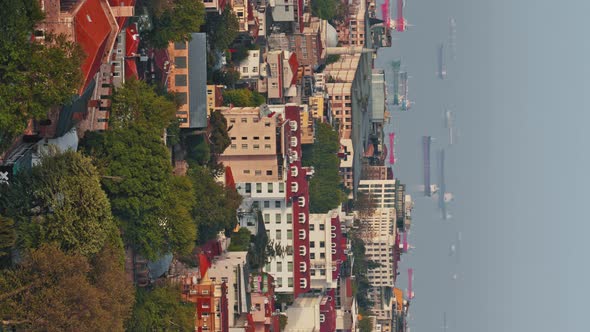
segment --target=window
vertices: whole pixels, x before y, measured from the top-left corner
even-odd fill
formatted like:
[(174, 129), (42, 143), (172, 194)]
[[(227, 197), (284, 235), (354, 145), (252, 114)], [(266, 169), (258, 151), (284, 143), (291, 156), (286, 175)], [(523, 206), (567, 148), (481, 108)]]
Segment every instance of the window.
[(325, 269), (320, 269), (320, 276), (325, 276), (326, 272)]
[(277, 284), (278, 288), (282, 288), (283, 286), (283, 278), (278, 278), (277, 280)]
[(244, 140), (248, 140), (248, 137), (246, 136), (242, 136), (241, 139)]
[(280, 182), (279, 185), (279, 193), (284, 193), (285, 187), (283, 182)]
[(185, 74), (178, 74), (176, 75), (175, 76), (175, 85), (178, 86), (187, 86), (187, 75)]
[(278, 87), (278, 86), (277, 82), (272, 82), (271, 87), (277, 89)]
[(271, 144), (265, 144), (265, 149), (271, 149)]
[(230, 118), (229, 122), (231, 123), (235, 123), (236, 121), (236, 119), (234, 118)]
[(245, 186), (245, 192), (247, 193), (251, 193), (251, 183), (246, 183)]
[(244, 172), (242, 173), (246, 174), (250, 174), (251, 173), (250, 170), (247, 169), (242, 171)]
[[(265, 135), (264, 140), (270, 140), (270, 136), (266, 136)], [(270, 126), (270, 123), (268, 123), (268, 126)]]
[(285, 11), (288, 12), (290, 11), (290, 7), (289, 6), (285, 6)]
[(275, 201), (275, 208), (281, 208), (281, 201)]
[(288, 287), (293, 287), (293, 279), (294, 278), (290, 277), (288, 279)]
[(257, 150), (260, 148), (260, 145), (258, 144), (254, 144), (253, 147), (256, 151)]
[(258, 67), (254, 66), (252, 69), (253, 73), (257, 73), (258, 71)]
[(264, 215), (264, 221), (266, 224), (270, 223), (270, 214), (266, 213)]
[(241, 145), (242, 149), (247, 149), (248, 148), (248, 144), (243, 144)]
[(286, 220), (287, 224), (292, 224), (292, 214), (287, 214), (286, 216)]
[(313, 259), (311, 260), (315, 259), (315, 253), (311, 252), (313, 253), (310, 253), (310, 259)]
[(324, 241), (320, 241), (320, 248), (325, 248), (325, 242)]
[(268, 193), (273, 193), (273, 183), (267, 183), (267, 189)]
[(236, 149), (237, 147), (237, 145), (235, 144), (231, 144), (230, 148), (232, 149)]
[(271, 270), (271, 266), (270, 263), (267, 263), (265, 266), (265, 271), (270, 271)]
[(281, 219), (281, 215), (282, 214), (278, 213), (275, 215), (276, 221), (277, 222), (275, 223), (280, 224), (282, 220)]
[(185, 92), (177, 92), (176, 94), (176, 98), (177, 102), (181, 105), (183, 105), (187, 104), (187, 93)]
[(253, 139), (255, 140), (259, 140), (259, 136), (254, 136)]
[(267, 170), (266, 173), (267, 176), (272, 176), (273, 172), (272, 170)]
[(264, 201), (264, 208), (269, 208), (270, 206), (270, 202), (268, 201)]
[(261, 176), (261, 170), (255, 170), (255, 175), (257, 176)]
[(292, 239), (292, 230), (290, 229), (288, 229), (286, 235), (287, 233), (287, 239), (290, 240)]
[(187, 43), (185, 42), (175, 42), (174, 44), (174, 48), (177, 50), (186, 49), (187, 45)]
[(247, 118), (241, 118), (241, 123), (247, 123)]
[(319, 226), (319, 230), (323, 231), (325, 229), (325, 225), (324, 224), (320, 224)]
[(320, 259), (325, 259), (325, 254), (326, 253), (322, 252), (320, 254)]
[(293, 262), (287, 262), (287, 271), (289, 272), (293, 272)]
[(176, 68), (187, 68), (187, 58), (185, 57), (175, 57), (174, 59), (174, 63)]
[(256, 193), (262, 193), (262, 183), (256, 183)]
[(314, 224), (310, 224), (309, 226), (309, 230), (312, 231), (316, 230), (315, 229), (315, 225)]
[(248, 67), (242, 67), (242, 73), (248, 73)]

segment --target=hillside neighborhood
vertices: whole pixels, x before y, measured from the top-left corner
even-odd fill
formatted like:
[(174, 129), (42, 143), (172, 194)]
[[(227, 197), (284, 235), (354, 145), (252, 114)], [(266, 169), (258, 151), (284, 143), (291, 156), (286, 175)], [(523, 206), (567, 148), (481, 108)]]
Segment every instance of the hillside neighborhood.
[(374, 67), (378, 49), (392, 46), (392, 25), (378, 17), (374, 0), (24, 0), (1, 0), (8, 16), (0, 22), (0, 219), (0, 331), (196, 331), (251, 332), (406, 331), (412, 293), (397, 284), (398, 264), (408, 249), (406, 240), (412, 221), (413, 199), (387, 164), (389, 144), (383, 129), (391, 120), (384, 70)]

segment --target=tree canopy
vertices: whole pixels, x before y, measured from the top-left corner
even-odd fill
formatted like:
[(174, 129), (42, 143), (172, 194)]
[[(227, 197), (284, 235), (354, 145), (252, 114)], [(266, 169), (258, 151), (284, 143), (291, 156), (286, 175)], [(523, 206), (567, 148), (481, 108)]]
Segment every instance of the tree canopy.
[(265, 97), (256, 91), (252, 91), (248, 89), (232, 89), (223, 91), (223, 100), (226, 105), (232, 105), (238, 107), (254, 107), (259, 106), (267, 102), (266, 101)]
[(24, 131), (30, 119), (45, 119), (51, 106), (58, 106), (68, 102), (77, 94), (82, 82), (80, 67), (83, 59), (83, 51), (74, 43), (66, 40), (65, 36), (46, 35), (44, 43), (31, 42), (31, 36), (35, 25), (44, 17), (36, 0), (7, 0), (2, 2), (3, 13), (11, 13), (0, 20), (0, 65), (0, 151), (7, 147), (13, 139)]
[(193, 217), (198, 224), (198, 240), (202, 243), (215, 237), (220, 231), (231, 230), (235, 226), (237, 218), (236, 211), (241, 204), (242, 198), (235, 189), (226, 187), (216, 181), (211, 172), (207, 168), (200, 166), (196, 166), (189, 169), (189, 176), (192, 180), (195, 191), (195, 204), (193, 210)]
[(138, 126), (133, 126), (126, 129), (116, 129), (101, 133), (88, 133), (81, 145), (85, 153), (95, 158), (97, 164), (103, 175), (102, 183), (111, 201), (112, 210), (122, 229), (125, 242), (132, 246), (147, 258), (155, 258), (169, 249), (166, 240), (166, 230), (160, 225), (159, 218), (161, 211), (168, 203), (172, 173), (169, 153), (158, 134)]
[(26, 247), (37, 247), (44, 243), (56, 242), (62, 250), (79, 252), (84, 255), (96, 254), (104, 245), (107, 240), (116, 241), (119, 236), (111, 214), (111, 208), (106, 195), (101, 187), (99, 173), (90, 159), (72, 151), (61, 153), (53, 151), (42, 158), (41, 163), (28, 172), (22, 172), (17, 178), (15, 184), (10, 186), (1, 204), (8, 215), (16, 220), (20, 245)]
[(339, 165), (340, 161), (337, 155), (340, 145), (337, 132), (333, 130), (330, 125), (324, 123), (320, 123), (316, 125), (315, 140), (311, 147), (307, 148), (303, 151), (303, 155), (302, 162), (304, 166), (313, 166), (315, 170), (315, 174), (311, 179), (309, 184), (310, 204), (310, 213), (325, 213), (337, 207), (343, 202), (346, 197), (341, 188), (341, 179), (339, 173)]
[(312, 10), (313, 15), (326, 20), (332, 20), (342, 16), (345, 12), (345, 7), (340, 1), (336, 0), (313, 0), (311, 4)]
[(127, 330), (140, 332), (147, 331), (190, 331), (194, 330), (194, 304), (186, 304), (181, 302), (180, 296), (181, 292), (179, 288), (173, 285), (164, 285), (151, 290), (138, 290), (136, 303), (133, 311), (133, 315), (127, 326)]
[(152, 87), (143, 81), (131, 79), (126, 81), (124, 85), (115, 91), (109, 118), (109, 125), (111, 129), (125, 129), (133, 126), (137, 126), (146, 128), (161, 132), (168, 127), (174, 122), (177, 107), (174, 101), (163, 96), (157, 94)]
[(238, 231), (231, 234), (231, 241), (229, 246), (228, 251), (248, 251), (250, 247), (251, 238), (252, 234), (246, 227), (241, 227)]
[(190, 41), (190, 33), (199, 32), (201, 27), (205, 22), (205, 10), (203, 2), (199, 0), (195, 1), (191, 0), (174, 0), (169, 2), (163, 1), (158, 3), (152, 2), (150, 8), (154, 16), (153, 21), (154, 28), (148, 35), (149, 42), (156, 48), (163, 48), (167, 47), (169, 42), (173, 42)]
[(44, 244), (26, 255), (21, 265), (13, 269), (0, 270), (0, 315), (3, 320), (2, 325), (6, 327), (14, 326), (24, 330), (47, 331), (124, 331), (123, 325), (130, 315), (133, 302), (133, 287), (126, 279), (122, 263), (121, 250), (107, 244), (95, 257), (90, 259), (76, 252), (65, 253), (55, 245)]
[(234, 13), (230, 6), (226, 6), (221, 15), (215, 13), (208, 16), (207, 21), (207, 33), (214, 49), (221, 51), (228, 49), (238, 35), (239, 29), (239, 22), (237, 17)]

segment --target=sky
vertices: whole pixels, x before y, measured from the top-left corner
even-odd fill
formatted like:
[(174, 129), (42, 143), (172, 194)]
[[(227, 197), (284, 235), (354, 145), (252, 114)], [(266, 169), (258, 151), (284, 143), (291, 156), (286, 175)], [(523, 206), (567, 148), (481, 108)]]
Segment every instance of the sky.
[[(399, 286), (407, 287), (406, 268), (414, 268), (414, 299), (411, 306), (410, 331), (443, 331), (443, 313), (447, 315), (448, 331), (590, 331), (586, 318), (587, 299), (590, 294), (590, 264), (586, 254), (590, 252), (590, 219), (587, 199), (590, 186), (590, 149), (586, 148), (590, 138), (590, 49), (589, 26), (590, 0), (406, 0), (405, 17), (412, 26), (405, 33), (396, 33), (393, 47), (379, 51), (376, 67), (388, 69), (387, 63), (398, 58), (410, 76), (409, 97), (415, 103), (410, 112), (393, 114), (392, 127), (396, 134), (395, 176), (412, 188), (422, 183), (421, 135), (431, 135), (437, 139), (433, 144), (432, 182), (438, 180), (434, 151), (446, 148), (446, 189), (457, 196), (450, 206), (452, 220), (442, 221), (434, 202), (417, 193), (409, 242), (417, 248), (402, 258)], [(457, 58), (453, 61), (446, 51), (447, 80), (436, 78), (436, 45), (442, 41), (448, 51), (449, 20), (452, 16), (456, 21)], [(460, 135), (453, 146), (448, 146), (448, 135), (443, 125), (443, 113), (446, 108), (455, 112), (455, 125)], [(457, 237), (457, 232), (462, 232), (461, 261), (449, 256), (449, 247)], [(457, 272), (457, 281), (451, 278)]]

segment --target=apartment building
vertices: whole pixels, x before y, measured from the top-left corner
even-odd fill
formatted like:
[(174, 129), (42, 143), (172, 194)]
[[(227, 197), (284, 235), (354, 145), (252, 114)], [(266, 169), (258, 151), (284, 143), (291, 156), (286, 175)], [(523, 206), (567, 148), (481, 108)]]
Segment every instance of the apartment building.
[(207, 127), (207, 117), (208, 111), (207, 100), (207, 86), (206, 82), (207, 72), (206, 54), (207, 44), (206, 33), (191, 33), (191, 41), (170, 43), (168, 49), (171, 64), (168, 82), (168, 90), (175, 93), (177, 95), (181, 105), (177, 111), (176, 116), (180, 123), (180, 128), (186, 128), (195, 129)]

